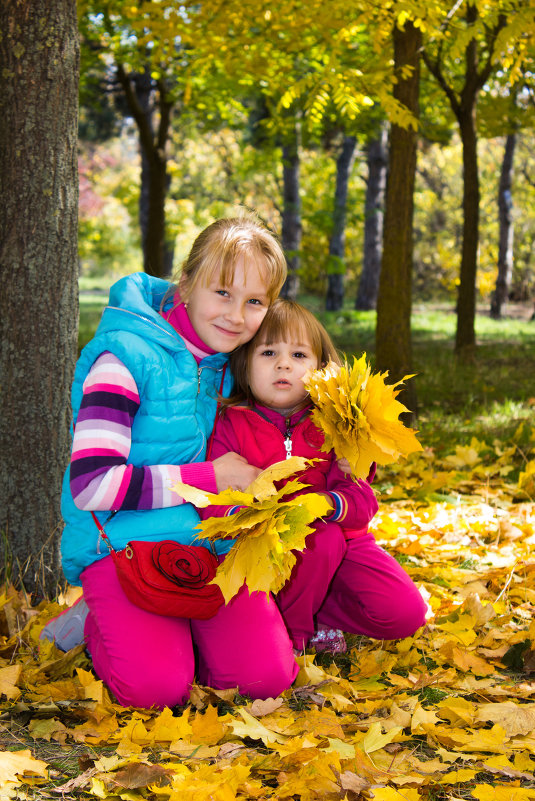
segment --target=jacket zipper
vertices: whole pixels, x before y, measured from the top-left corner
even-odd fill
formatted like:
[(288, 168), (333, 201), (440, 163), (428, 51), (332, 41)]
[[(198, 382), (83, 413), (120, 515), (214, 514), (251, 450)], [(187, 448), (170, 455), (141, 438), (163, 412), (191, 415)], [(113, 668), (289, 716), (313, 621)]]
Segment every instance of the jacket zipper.
[(292, 455), (292, 431), (290, 427), (291, 418), (286, 418), (285, 420), (286, 430), (285, 434), (284, 445), (286, 452), (286, 459), (289, 459)]

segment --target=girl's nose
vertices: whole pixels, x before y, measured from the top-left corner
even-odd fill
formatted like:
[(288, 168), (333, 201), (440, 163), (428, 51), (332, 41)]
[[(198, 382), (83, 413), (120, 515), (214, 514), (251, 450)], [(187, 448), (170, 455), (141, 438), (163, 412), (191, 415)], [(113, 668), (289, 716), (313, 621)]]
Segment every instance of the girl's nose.
[(235, 324), (239, 324), (243, 323), (244, 319), (244, 314), (242, 306), (239, 304), (234, 304), (229, 308), (228, 308), (225, 315), (228, 320)]

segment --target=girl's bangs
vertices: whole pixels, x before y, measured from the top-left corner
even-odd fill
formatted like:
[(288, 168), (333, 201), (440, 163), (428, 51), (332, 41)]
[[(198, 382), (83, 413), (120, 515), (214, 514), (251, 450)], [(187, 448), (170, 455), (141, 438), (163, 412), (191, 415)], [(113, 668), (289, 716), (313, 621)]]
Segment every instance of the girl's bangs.
[(266, 286), (266, 293), (272, 302), (277, 295), (284, 278), (279, 265), (267, 254), (253, 244), (236, 242), (231, 244), (224, 252), (214, 251), (207, 255), (203, 278), (206, 286), (218, 275), (222, 287), (230, 287), (234, 281), (236, 263), (240, 257), (244, 257), (246, 268), (255, 267)]
[(263, 322), (258, 340), (262, 344), (269, 345), (277, 342), (292, 341), (297, 344), (309, 345), (317, 358), (321, 361), (322, 351), (322, 344), (321, 339), (318, 335), (316, 326), (310, 324), (309, 316), (296, 307), (290, 308), (285, 305), (276, 303), (268, 312)]

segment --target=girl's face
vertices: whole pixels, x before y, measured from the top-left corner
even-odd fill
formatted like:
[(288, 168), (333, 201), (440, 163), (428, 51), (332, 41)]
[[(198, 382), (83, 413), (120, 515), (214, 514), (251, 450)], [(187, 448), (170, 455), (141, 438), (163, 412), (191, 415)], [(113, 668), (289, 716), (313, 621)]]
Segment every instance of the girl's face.
[(182, 297), (187, 303), (189, 319), (198, 335), (207, 346), (218, 352), (228, 353), (251, 339), (258, 329), (266, 313), (269, 303), (265, 280), (254, 263), (246, 264), (244, 258), (240, 257), (236, 263), (232, 285), (223, 287), (219, 276), (215, 276), (207, 286), (197, 283), (188, 294), (187, 287), (182, 287)]
[(284, 414), (290, 412), (307, 397), (302, 378), (308, 370), (315, 370), (320, 366), (319, 361), (308, 341), (298, 342), (292, 337), (289, 341), (266, 344), (260, 344), (254, 348), (249, 361), (250, 390), (259, 403)]

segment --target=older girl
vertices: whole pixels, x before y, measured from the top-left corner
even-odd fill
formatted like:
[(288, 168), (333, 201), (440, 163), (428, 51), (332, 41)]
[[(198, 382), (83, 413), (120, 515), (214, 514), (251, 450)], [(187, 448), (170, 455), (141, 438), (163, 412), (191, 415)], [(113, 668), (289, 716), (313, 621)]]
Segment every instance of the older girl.
[[(170, 490), (178, 480), (210, 491), (247, 486), (260, 470), (240, 455), (231, 452), (206, 462), (206, 445), (213, 426), (218, 394), (228, 395), (232, 382), (227, 355), (254, 335), (285, 280), (285, 257), (276, 239), (253, 218), (221, 219), (204, 230), (195, 241), (176, 286), (144, 274), (129, 275), (111, 288), (109, 302), (93, 340), (86, 346), (77, 364), (72, 395), (75, 428), (71, 461), (63, 486), (62, 509), (66, 526), (62, 538), (63, 570), (69, 583), (83, 586), (83, 600), (46, 626), (42, 634), (65, 650), (84, 639), (96, 672), (123, 705), (165, 707), (186, 702), (193, 678), (217, 688), (239, 687), (241, 693), (260, 698), (276, 695), (291, 684), (298, 670), (280, 612), (260, 594), (242, 594), (208, 621), (162, 616), (134, 606), (127, 598), (117, 578), (115, 566), (93, 517), (94, 513), (116, 551), (130, 540), (169, 541), (193, 544), (199, 519), (195, 508)], [(264, 639), (263, 628), (271, 630), (271, 641)], [(220, 554), (231, 546), (222, 542)]]

